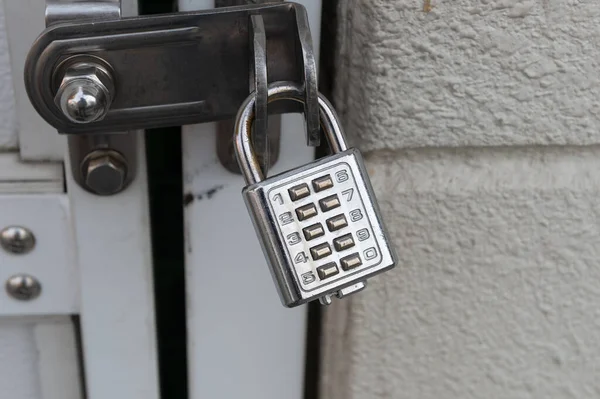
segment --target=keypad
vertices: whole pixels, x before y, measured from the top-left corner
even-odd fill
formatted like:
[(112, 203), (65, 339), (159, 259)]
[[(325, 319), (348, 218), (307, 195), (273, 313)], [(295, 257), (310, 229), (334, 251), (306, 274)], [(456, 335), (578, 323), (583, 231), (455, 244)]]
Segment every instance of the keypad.
[[(313, 179), (292, 185), (285, 190), (292, 204), (297, 204), (294, 208), (297, 221), (289, 218), (285, 212), (279, 217), (280, 225), (288, 228), (286, 237), (293, 263), (299, 270), (299, 275), (304, 286), (309, 287), (316, 282), (330, 279), (335, 281), (333, 277), (351, 271), (372, 260), (377, 255), (369, 225), (364, 223), (365, 212), (359, 195), (356, 191), (356, 186), (347, 170), (337, 170), (330, 173), (318, 175)], [(304, 241), (304, 246), (300, 245)]]

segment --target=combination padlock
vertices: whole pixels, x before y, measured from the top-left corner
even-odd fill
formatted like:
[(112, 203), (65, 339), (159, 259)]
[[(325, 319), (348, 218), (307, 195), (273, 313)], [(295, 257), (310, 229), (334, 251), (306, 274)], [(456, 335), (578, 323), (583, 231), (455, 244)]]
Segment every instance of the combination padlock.
[[(322, 304), (329, 304), (333, 294), (340, 298), (363, 289), (368, 277), (395, 267), (396, 257), (385, 229), (371, 184), (359, 150), (347, 148), (345, 138), (336, 114), (330, 103), (320, 94), (319, 99), (320, 121), (333, 154), (310, 164), (264, 179), (263, 175), (251, 144), (250, 134), (254, 113), (255, 95), (251, 94), (242, 105), (236, 117), (234, 136), (235, 150), (240, 168), (248, 185), (243, 190), (243, 196), (284, 306), (293, 307), (318, 298)], [(268, 87), (268, 101), (291, 100), (302, 102), (303, 88), (290, 82), (277, 82)]]

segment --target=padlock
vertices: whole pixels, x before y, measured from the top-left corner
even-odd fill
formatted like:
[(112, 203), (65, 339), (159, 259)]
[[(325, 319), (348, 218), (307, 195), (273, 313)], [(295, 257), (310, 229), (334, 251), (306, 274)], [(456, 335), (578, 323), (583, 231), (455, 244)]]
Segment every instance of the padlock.
[[(237, 115), (234, 130), (235, 149), (239, 165), (247, 184), (242, 193), (283, 304), (288, 307), (293, 307), (318, 298), (322, 304), (329, 304), (333, 295), (341, 298), (364, 288), (368, 277), (395, 267), (396, 257), (385, 229), (371, 184), (360, 153), (356, 148), (348, 149), (342, 129), (333, 106), (319, 94), (320, 121), (333, 154), (309, 164), (265, 179), (251, 144), (250, 135), (254, 113), (255, 94), (251, 94), (242, 105)], [(277, 82), (268, 87), (268, 101), (287, 100), (303, 101), (304, 92), (301, 86), (288, 82)]]

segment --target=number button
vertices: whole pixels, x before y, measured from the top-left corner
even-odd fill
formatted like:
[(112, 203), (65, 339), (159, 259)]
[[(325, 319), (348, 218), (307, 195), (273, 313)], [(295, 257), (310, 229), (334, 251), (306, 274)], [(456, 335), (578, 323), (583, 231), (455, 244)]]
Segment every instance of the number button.
[(327, 219), (326, 223), (329, 231), (331, 232), (336, 231), (345, 227), (349, 224), (348, 223), (344, 214), (340, 214), (329, 219)]
[(341, 259), (340, 258), (340, 263), (343, 270), (346, 271), (353, 269), (363, 264), (358, 253), (353, 254), (345, 257)]
[(325, 243), (318, 245), (314, 247), (310, 248), (310, 252), (313, 259), (313, 260), (317, 260), (325, 257), (331, 255), (332, 251), (330, 246), (326, 241)]
[(310, 190), (308, 184), (304, 183), (299, 185), (298, 185), (288, 189), (289, 196), (292, 201), (296, 201), (300, 199), (304, 198), (310, 195)]
[(295, 211), (299, 220), (302, 221), (308, 219), (317, 215), (317, 211), (316, 206), (312, 203), (305, 205), (296, 209)]
[(323, 236), (325, 233), (323, 227), (321, 223), (317, 223), (302, 229), (305, 238), (307, 241), (316, 238)]
[(334, 248), (339, 252), (345, 250), (354, 246), (355, 244), (352, 234), (347, 234), (333, 240)]
[(313, 188), (315, 192), (319, 192), (330, 188), (333, 187), (333, 180), (332, 180), (330, 175), (326, 175), (313, 180), (312, 183)]
[(323, 280), (331, 277), (338, 274), (339, 272), (338, 268), (335, 262), (331, 262), (317, 268), (317, 273), (321, 281), (322, 280)]
[(325, 212), (338, 207), (341, 205), (338, 197), (335, 193), (334, 195), (329, 196), (319, 200), (319, 204), (322, 211)]

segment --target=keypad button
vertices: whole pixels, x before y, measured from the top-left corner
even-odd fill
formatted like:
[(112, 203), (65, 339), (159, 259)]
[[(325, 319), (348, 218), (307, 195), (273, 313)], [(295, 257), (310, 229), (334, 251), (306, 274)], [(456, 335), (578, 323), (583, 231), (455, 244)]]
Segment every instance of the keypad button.
[(327, 175), (320, 177), (312, 181), (312, 185), (316, 193), (330, 188), (333, 187), (333, 180), (332, 180), (330, 175)]
[(341, 214), (328, 219), (327, 219), (326, 223), (329, 231), (333, 232), (348, 226), (348, 223), (344, 214)]
[(333, 240), (334, 248), (339, 252), (345, 250), (354, 246), (355, 244), (352, 234), (347, 234)]
[(314, 247), (310, 248), (310, 252), (313, 259), (313, 260), (317, 260), (325, 257), (331, 255), (332, 251), (330, 246), (329, 244), (325, 242), (325, 243), (318, 245)]
[(299, 220), (301, 221), (313, 217), (317, 215), (317, 211), (316, 206), (312, 203), (305, 205), (296, 209), (295, 211)]
[(317, 223), (302, 229), (305, 238), (307, 241), (316, 238), (323, 236), (325, 234), (324, 229), (321, 223)]
[(340, 206), (340, 202), (338, 197), (336, 194), (329, 196), (319, 200), (319, 204), (322, 211), (325, 212), (338, 207)]
[(317, 273), (321, 281), (322, 280), (323, 280), (336, 275), (340, 272), (335, 262), (331, 262), (317, 268)]
[(346, 271), (353, 269), (363, 264), (358, 253), (353, 254), (340, 259), (340, 263), (343, 270)]
[(304, 183), (299, 185), (298, 185), (288, 189), (289, 196), (292, 201), (296, 201), (300, 199), (304, 198), (310, 195), (310, 190), (308, 184)]

